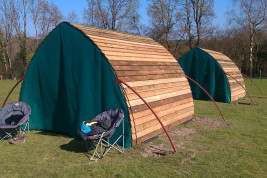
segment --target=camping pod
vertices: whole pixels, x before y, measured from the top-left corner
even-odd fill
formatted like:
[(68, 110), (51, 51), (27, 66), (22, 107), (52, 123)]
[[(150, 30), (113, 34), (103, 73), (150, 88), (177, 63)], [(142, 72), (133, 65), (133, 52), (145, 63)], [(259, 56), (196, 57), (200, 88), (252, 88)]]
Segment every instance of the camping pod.
[[(185, 74), (194, 80), (204, 88), (213, 98), (216, 101), (229, 103), (229, 102), (237, 100), (240, 98), (245, 97), (246, 93), (244, 80), (239, 69), (231, 59), (221, 53), (215, 51), (204, 49), (194, 48), (182, 56), (178, 61), (183, 70), (184, 70)], [(197, 85), (190, 81), (192, 93), (194, 99), (203, 100), (209, 100), (209, 96)]]
[[(62, 22), (53, 30), (39, 46), (28, 67), (26, 74), (26, 78), (22, 85), (20, 99), (31, 106), (32, 112), (30, 120), (31, 129), (37, 129), (66, 134), (73, 137), (77, 136), (77, 128), (81, 125), (82, 121), (91, 119), (95, 116), (104, 111), (113, 108), (122, 108), (125, 114), (124, 124), (125, 126), (125, 146), (127, 147), (147, 140), (163, 132), (160, 124), (153, 114), (138, 96), (124, 84), (119, 85), (115, 82), (118, 77), (134, 89), (153, 109), (167, 128), (184, 122), (193, 117), (194, 109), (192, 96), (189, 84), (186, 78), (182, 74), (182, 70), (177, 62), (167, 50), (152, 39), (100, 29)], [(116, 131), (122, 129), (121, 126)]]

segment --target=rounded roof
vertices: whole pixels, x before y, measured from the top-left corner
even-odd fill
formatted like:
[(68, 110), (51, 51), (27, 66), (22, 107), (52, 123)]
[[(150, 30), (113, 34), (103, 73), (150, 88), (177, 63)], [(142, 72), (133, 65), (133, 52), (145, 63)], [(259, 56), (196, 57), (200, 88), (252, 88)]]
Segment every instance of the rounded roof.
[[(243, 88), (245, 85), (244, 80), (242, 76), (240, 71), (236, 65), (230, 58), (219, 52), (214, 51), (206, 49), (198, 48), (194, 48), (182, 56), (179, 60), (180, 65), (183, 66), (183, 69), (186, 74), (195, 80), (204, 87), (215, 100), (218, 101), (228, 102), (237, 100), (237, 99), (245, 96), (246, 92)], [(194, 98), (199, 99), (209, 99), (200, 89), (200, 88), (192, 84), (191, 83)]]
[(150, 38), (121, 33), (116, 32), (114, 31), (95, 28), (83, 26), (82, 25), (72, 24), (75, 27), (80, 30), (94, 42), (101, 50), (105, 55), (109, 61), (113, 60), (122, 61), (126, 60), (127, 61), (151, 61), (172, 62), (176, 62), (173, 56), (161, 45)]
[(82, 121), (92, 118), (101, 112), (111, 108), (122, 108), (125, 113), (125, 146), (142, 142), (147, 140), (159, 134), (163, 131), (158, 121), (141, 99), (128, 88), (122, 84), (121, 87), (114, 82), (118, 76), (140, 94), (150, 105), (166, 127), (179, 124), (193, 117), (194, 111), (193, 101), (190, 87), (186, 79), (182, 74), (183, 72), (176, 60), (173, 57), (165, 48), (150, 38), (143, 37), (120, 33), (112, 31), (94, 28), (63, 22), (54, 29), (39, 46), (30, 63), (26, 75), (26, 79), (23, 83), (20, 94), (20, 99), (30, 104), (32, 110), (31, 129), (49, 130), (77, 137), (76, 130), (80, 125)]
[[(183, 122), (193, 117), (194, 111), (193, 101), (190, 87), (186, 78), (182, 75), (183, 71), (173, 56), (161, 45), (150, 38), (125, 34), (107, 30), (82, 26), (83, 25), (71, 24), (76, 28), (80, 30), (89, 38), (93, 41), (106, 57), (112, 66), (116, 74), (120, 78), (132, 87), (150, 104), (162, 121), (165, 126), (169, 126)], [(133, 144), (142, 142), (162, 132), (160, 125), (150, 110), (144, 105), (143, 101), (130, 90), (126, 86), (122, 85), (129, 109), (131, 122)]]
[[(234, 101), (239, 99), (240, 98), (245, 97), (246, 93), (246, 91), (242, 88), (244, 87), (245, 89), (245, 83), (242, 75), (236, 64), (228, 57), (225, 55), (219, 52), (211, 50), (200, 48), (204, 51), (213, 57), (213, 59), (217, 61), (221, 66), (226, 74), (228, 74), (225, 76), (227, 76), (231, 91), (231, 101)], [(241, 84), (242, 86), (239, 85)]]
[[(25, 80), (22, 85), (20, 93), (20, 100), (29, 104), (32, 110), (30, 121), (31, 119), (30, 129), (45, 130), (65, 134), (73, 137), (77, 137), (77, 128), (81, 126), (82, 121), (91, 119), (103, 111), (113, 108), (122, 108), (125, 114), (125, 122), (124, 139), (126, 148), (132, 145), (130, 122), (128, 111), (128, 107), (126, 103), (125, 98), (120, 86), (115, 83), (116, 76), (110, 64), (105, 57), (92, 41), (91, 41), (82, 33), (68, 23), (61, 23), (45, 38), (36, 51), (27, 69)], [(114, 136), (123, 128), (119, 127)]]

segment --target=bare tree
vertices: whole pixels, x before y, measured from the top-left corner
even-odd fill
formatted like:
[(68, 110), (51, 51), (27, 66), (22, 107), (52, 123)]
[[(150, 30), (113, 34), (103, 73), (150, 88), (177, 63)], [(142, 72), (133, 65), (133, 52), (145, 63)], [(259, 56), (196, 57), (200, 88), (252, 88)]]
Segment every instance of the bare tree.
[(214, 29), (214, 28), (211, 21), (213, 19), (214, 15), (213, 7), (214, 3), (214, 0), (181, 0), (181, 2), (182, 10), (181, 8), (182, 18), (181, 16), (182, 22), (181, 27), (183, 32), (187, 34), (186, 35), (187, 46), (191, 49), (196, 46), (200, 46), (201, 40), (207, 36), (209, 36), (213, 33)]
[(53, 3), (53, 2), (49, 4), (47, 1), (43, 0), (39, 0), (39, 6), (40, 12), (39, 21), (39, 25), (38, 23), (40, 34), (39, 32), (39, 37), (43, 39), (44, 38), (47, 36), (50, 31), (58, 25), (63, 18), (62, 14), (59, 10), (57, 5)]
[(249, 57), (250, 65), (250, 77), (252, 77), (253, 69), (253, 51), (255, 43), (256, 30), (264, 21), (266, 17), (266, 11), (267, 1), (265, 0), (242, 0), (240, 1), (241, 5), (241, 8), (245, 15), (248, 21), (247, 28), (249, 30), (250, 34), (250, 53)]
[(139, 18), (140, 17), (136, 15), (139, 1), (137, 0), (87, 0), (88, 7), (84, 11), (84, 20), (85, 24), (96, 27), (113, 30), (118, 31), (128, 31), (129, 25), (129, 21), (134, 20), (132, 21), (137, 22), (137, 18)]
[(35, 38), (37, 41), (38, 37), (38, 25), (39, 21), (38, 21), (40, 17), (39, 18), (40, 14), (40, 8), (39, 1), (35, 0), (31, 0), (30, 10), (30, 14), (31, 18), (35, 31)]
[(191, 0), (193, 12), (193, 17), (196, 27), (197, 38), (196, 41), (195, 45), (198, 46), (199, 46), (202, 35), (203, 32), (206, 27), (207, 23), (204, 22), (210, 22), (210, 18), (214, 16), (213, 7), (213, 0)]
[(143, 32), (143, 28), (140, 21), (141, 17), (138, 11), (138, 10), (140, 6), (139, 1), (134, 1), (130, 4), (130, 8), (127, 14), (127, 20), (125, 20), (122, 27), (121, 28), (123, 32), (125, 32), (137, 35), (141, 35)]
[(193, 41), (192, 28), (192, 9), (191, 5), (190, 0), (186, 0), (183, 2), (184, 16), (184, 32), (186, 33), (188, 44), (187, 44), (190, 49), (194, 48), (193, 47), (193, 43), (192, 45)]
[(213, 8), (214, 0), (151, 0), (147, 10), (152, 22), (151, 29), (151, 33), (153, 38), (157, 40), (162, 42), (171, 53), (176, 57), (176, 52), (181, 53), (181, 50), (185, 44), (191, 49), (192, 48), (200, 45), (201, 39), (205, 37), (212, 32), (213, 28), (212, 29), (211, 21), (214, 16)]
[(3, 34), (1, 28), (0, 30), (0, 57), (1, 61), (0, 59), (1, 70), (5, 69), (3, 70), (6, 72), (1, 71), (0, 75), (1, 75), (5, 74), (8, 70), (7, 60), (6, 59), (6, 55), (5, 40), (3, 38)]
[(86, 24), (90, 26), (96, 27), (100, 27), (99, 26), (97, 23), (97, 21), (99, 21), (97, 17), (97, 0), (87, 0), (87, 9), (84, 9), (83, 16), (83, 20), (84, 18), (85, 24)]
[[(16, 20), (17, 20), (16, 27), (16, 36), (19, 40), (20, 46), (20, 51), (18, 56), (16, 60), (20, 60), (22, 66), (20, 66), (21, 70), (20, 68), (21, 73), (24, 73), (26, 67), (27, 61), (27, 53), (26, 49), (27, 41), (27, 16), (32, 0), (22, 0), (18, 2), (16, 2), (20, 5), (18, 9), (17, 9), (19, 14), (20, 14)], [(22, 26), (21, 24), (22, 22)]]
[[(193, 34), (194, 37), (193, 38), (196, 38), (194, 46), (198, 46), (200, 45), (200, 41), (205, 34), (207, 33), (211, 33), (211, 20), (214, 16), (213, 8), (214, 0), (190, 0), (190, 2), (191, 3), (187, 2), (189, 9), (191, 6), (192, 10), (190, 12), (193, 17), (194, 27), (195, 34)], [(189, 36), (189, 40), (191, 40), (192, 32)], [(187, 13), (188, 14), (189, 10)]]
[(79, 18), (76, 13), (75, 11), (72, 11), (68, 13), (67, 17), (65, 17), (65, 20), (72, 23), (79, 23)]
[(262, 28), (264, 27), (266, 19), (267, 1), (267, 0), (238, 0), (239, 5), (238, 10), (239, 10), (239, 14), (232, 12), (231, 17), (232, 22), (238, 26), (248, 31), (249, 37), (249, 74), (252, 78), (253, 70), (253, 56), (255, 44), (255, 39), (257, 31), (257, 29)]
[(0, 3), (0, 14), (1, 28), (3, 32), (2, 35), (3, 35), (1, 49), (2, 47), (2, 59), (4, 60), (5, 70), (7, 75), (10, 71), (12, 67), (13, 59), (12, 61), (13, 46), (11, 42), (12, 42), (12, 39), (15, 32), (15, 29), (17, 25), (17, 19), (19, 19), (18, 8), (17, 4), (15, 0), (8, 0), (10, 1), (5, 0), (1, 0)]
[(23, 75), (27, 62), (27, 53), (26, 49), (27, 39), (27, 16), (30, 3), (30, 0), (6, 0), (4, 1), (0, 1), (1, 13), (1, 24), (3, 25), (2, 29), (3, 33), (0, 34), (4, 35), (1, 42), (1, 48), (2, 58), (4, 61), (6, 74), (10, 76), (11, 75), (10, 70), (14, 75), (14, 71), (18, 71), (19, 75)]
[(5, 75), (11, 75), (11, 73), (17, 73), (17, 75), (22, 75), (26, 67), (27, 61), (27, 23), (29, 12), (30, 12), (35, 28), (36, 34), (36, 38), (39, 37), (43, 38), (62, 20), (62, 16), (57, 6), (53, 3), (49, 3), (45, 0), (0, 0), (0, 29), (1, 31), (0, 35), (1, 56), (1, 60), (5, 67)]
[(44, 0), (31, 0), (31, 4), (30, 11), (31, 17), (35, 30), (35, 37), (36, 39), (40, 38), (42, 39), (46, 37), (51, 30), (55, 27), (63, 20), (63, 16), (59, 9), (57, 5), (52, 2), (50, 4), (48, 1)]
[[(151, 19), (151, 25), (149, 35), (150, 36), (157, 41), (158, 41), (162, 44), (163, 44), (174, 56), (178, 48), (178, 45), (179, 39), (183, 38), (181, 35), (179, 38), (179, 34), (184, 34), (182, 33), (177, 33), (180, 32), (180, 22), (181, 16), (179, 2), (178, 0), (151, 0), (148, 6), (147, 10), (148, 14)], [(173, 49), (173, 43), (175, 43), (174, 47)]]

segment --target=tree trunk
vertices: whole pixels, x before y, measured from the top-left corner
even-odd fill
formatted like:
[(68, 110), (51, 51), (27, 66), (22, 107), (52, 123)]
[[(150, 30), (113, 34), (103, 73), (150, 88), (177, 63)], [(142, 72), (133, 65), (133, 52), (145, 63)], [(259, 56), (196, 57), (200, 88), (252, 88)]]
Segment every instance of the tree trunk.
[(24, 13), (23, 18), (23, 42), (22, 40), (23, 50), (22, 48), (23, 52), (22, 56), (23, 60), (22, 58), (23, 62), (22, 60), (24, 66), (23, 67), (23, 71), (26, 66), (27, 60), (26, 62), (27, 58), (26, 60), (27, 53), (26, 49), (27, 39), (27, 32), (26, 28), (27, 24), (27, 18), (26, 5), (26, 1), (24, 0), (23, 3), (23, 7), (24, 5), (23, 10)]
[(9, 66), (6, 60), (6, 54), (5, 56), (6, 52), (6, 47), (4, 46), (6, 46), (4, 41), (2, 39), (2, 33), (0, 33), (1, 37), (0, 35), (1, 40), (0, 38), (1, 42), (0, 40), (1, 44), (0, 43), (1, 48), (1, 57), (3, 61), (5, 68), (5, 74), (9, 73), (8, 72)]
[(198, 47), (200, 43), (201, 33), (200, 28), (200, 24), (198, 21), (197, 26), (197, 40), (195, 45)]
[(254, 32), (252, 32), (252, 34), (250, 36), (250, 47), (249, 62), (249, 74), (251, 78), (253, 75), (253, 54), (254, 40)]
[(188, 39), (188, 46), (191, 51), (192, 48), (192, 42), (191, 27), (191, 21), (190, 16), (191, 16), (189, 3), (188, 0), (186, 0), (185, 8), (186, 10), (186, 28)]

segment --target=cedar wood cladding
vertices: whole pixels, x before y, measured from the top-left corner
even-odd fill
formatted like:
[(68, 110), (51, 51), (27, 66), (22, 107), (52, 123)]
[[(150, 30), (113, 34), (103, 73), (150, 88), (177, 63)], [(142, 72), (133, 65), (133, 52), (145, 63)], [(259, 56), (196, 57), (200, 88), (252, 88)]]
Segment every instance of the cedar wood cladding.
[[(242, 87), (243, 86), (245, 89), (245, 83), (240, 71), (234, 62), (229, 58), (221, 53), (214, 51), (205, 49), (201, 49), (206, 52), (210, 55), (220, 64), (223, 69), (225, 73), (230, 74), (230, 76), (228, 75), (226, 75), (228, 79), (229, 85), (230, 83), (231, 101), (235, 101), (246, 96), (246, 92)], [(241, 87), (240, 85), (241, 83), (242, 85)]]
[[(174, 58), (167, 50), (152, 39), (143, 37), (130, 35), (107, 30), (88, 27), (72, 24), (75, 27), (80, 30), (94, 42), (106, 57), (113, 68), (117, 76), (127, 83), (132, 87), (149, 103), (166, 127), (179, 124), (193, 117), (194, 111), (193, 101), (190, 87), (186, 78), (181, 74), (182, 70), (178, 63)], [(130, 116), (132, 139), (132, 144), (140, 143), (150, 138), (159, 134), (163, 131), (160, 124), (152, 113), (136, 95), (129, 89), (126, 86), (122, 85), (127, 103)]]

